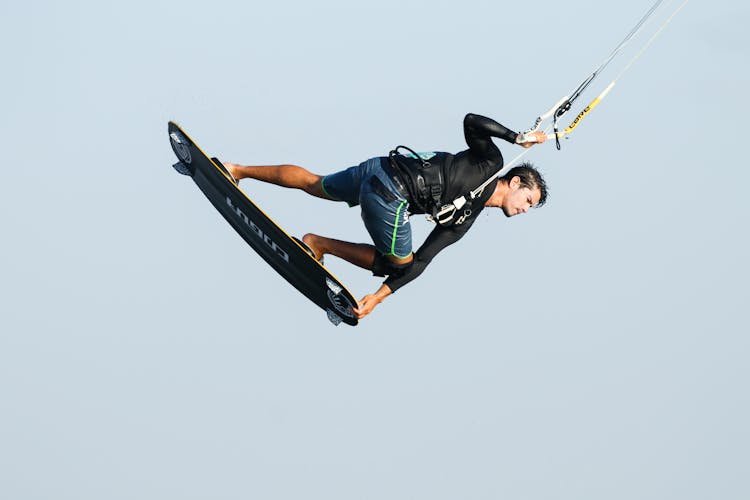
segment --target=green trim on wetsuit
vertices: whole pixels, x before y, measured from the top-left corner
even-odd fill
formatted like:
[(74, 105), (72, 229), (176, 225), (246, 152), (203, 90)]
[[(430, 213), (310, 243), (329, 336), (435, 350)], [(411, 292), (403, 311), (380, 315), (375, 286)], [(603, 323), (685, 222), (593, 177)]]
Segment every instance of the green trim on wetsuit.
[(392, 240), (391, 244), (390, 253), (386, 255), (391, 255), (396, 257), (400, 259), (404, 259), (408, 257), (413, 253), (411, 252), (405, 256), (400, 256), (395, 253), (395, 249), (399, 224), (399, 217), (403, 208), (408, 202), (406, 201), (402, 201), (397, 209), (392, 236)]
[(331, 196), (329, 192), (326, 190), (325, 185), (325, 180), (327, 176), (325, 176), (321, 178), (321, 188), (324, 193), (327, 197), (328, 196), (330, 199), (335, 200), (337, 199), (332, 196)]

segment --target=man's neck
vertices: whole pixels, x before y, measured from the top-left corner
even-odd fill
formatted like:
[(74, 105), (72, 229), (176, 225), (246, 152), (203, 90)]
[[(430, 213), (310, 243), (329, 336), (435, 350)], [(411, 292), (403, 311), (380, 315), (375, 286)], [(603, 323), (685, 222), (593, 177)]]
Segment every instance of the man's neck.
[(504, 199), (509, 189), (509, 187), (507, 183), (498, 180), (494, 193), (490, 197), (485, 204), (485, 207), (501, 207), (504, 201)]

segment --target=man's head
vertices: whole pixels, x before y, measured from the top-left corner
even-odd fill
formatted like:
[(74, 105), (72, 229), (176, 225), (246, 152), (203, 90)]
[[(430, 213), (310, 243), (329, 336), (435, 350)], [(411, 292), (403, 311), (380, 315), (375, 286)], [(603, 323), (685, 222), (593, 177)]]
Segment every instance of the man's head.
[(548, 194), (547, 186), (540, 172), (529, 163), (524, 162), (508, 171), (504, 176), (500, 177), (496, 191), (499, 196), (498, 205), (507, 217), (527, 212), (533, 206), (540, 207), (546, 202)]

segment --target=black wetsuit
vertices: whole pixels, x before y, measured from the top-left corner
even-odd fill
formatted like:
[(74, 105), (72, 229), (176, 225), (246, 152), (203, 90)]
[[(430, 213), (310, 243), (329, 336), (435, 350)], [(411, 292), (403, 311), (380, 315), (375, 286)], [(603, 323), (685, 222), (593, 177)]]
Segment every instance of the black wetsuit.
[[(439, 153), (428, 161), (435, 166), (441, 162), (444, 166), (443, 200), (450, 201), (474, 189), (503, 168), (503, 158), (498, 147), (492, 142), (492, 137), (500, 138), (514, 144), (518, 135), (492, 119), (473, 114), (467, 114), (464, 120), (464, 131), (466, 142), (469, 148), (454, 155)], [(443, 249), (459, 240), (470, 228), (496, 188), (497, 180), (493, 180), (471, 206), (471, 215), (466, 218), (462, 224), (445, 226), (437, 225), (414, 255), (413, 263), (404, 273), (389, 276), (384, 283), (394, 292), (420, 275), (435, 256)], [(401, 158), (398, 161), (418, 163), (417, 159)], [(414, 213), (422, 213), (415, 209)], [(412, 202), (411, 207), (416, 207)]]

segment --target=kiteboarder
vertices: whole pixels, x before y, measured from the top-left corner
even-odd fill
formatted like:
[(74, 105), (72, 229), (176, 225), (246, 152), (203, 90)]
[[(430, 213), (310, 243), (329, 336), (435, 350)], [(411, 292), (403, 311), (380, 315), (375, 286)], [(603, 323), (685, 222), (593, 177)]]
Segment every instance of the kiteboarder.
[[(468, 195), (472, 190), (498, 173), (503, 167), (503, 156), (491, 138), (499, 138), (526, 148), (545, 141), (547, 137), (543, 132), (516, 133), (490, 118), (467, 113), (462, 124), (468, 149), (455, 154), (442, 152), (416, 153), (401, 146), (386, 157), (375, 157), (337, 173), (321, 176), (296, 165), (245, 166), (228, 162), (223, 163), (235, 180), (249, 178), (303, 191), (323, 199), (346, 202), (350, 206), (360, 205), (363, 220), (374, 244), (352, 243), (308, 233), (301, 239), (315, 258), (322, 259), (325, 254), (333, 255), (373, 272), (375, 276), (387, 277), (378, 290), (365, 296), (354, 310), (358, 318), (363, 318), (388, 296), (419, 276), (441, 250), (459, 240), (468, 230), (485, 207), (498, 207), (509, 217), (525, 213), (531, 208), (543, 205), (548, 197), (546, 183), (538, 170), (528, 163), (521, 164), (491, 182), (475, 197)], [(408, 215), (427, 213), (437, 224), (417, 252), (412, 252), (412, 233)], [(398, 154), (401, 148), (408, 150), (408, 154)], [(462, 198), (462, 203), (449, 203)]]

